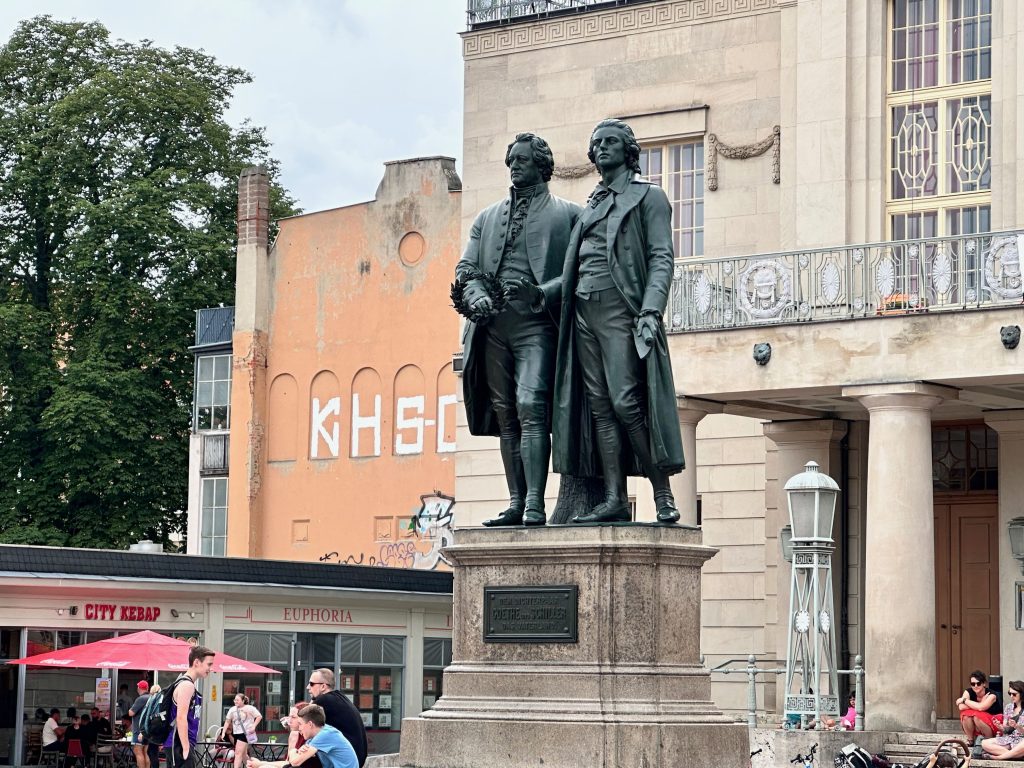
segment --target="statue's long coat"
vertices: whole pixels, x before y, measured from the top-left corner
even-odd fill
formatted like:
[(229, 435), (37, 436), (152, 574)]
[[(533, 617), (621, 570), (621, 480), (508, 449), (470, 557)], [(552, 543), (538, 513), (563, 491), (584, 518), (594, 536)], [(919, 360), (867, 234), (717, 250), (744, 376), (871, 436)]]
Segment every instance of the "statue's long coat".
[[(674, 260), (671, 236), (671, 208), (663, 189), (634, 178), (625, 191), (613, 201), (611, 194), (595, 208), (585, 208), (572, 232), (560, 280), (562, 295), (553, 413), (553, 465), (557, 473), (600, 478), (601, 470), (590, 411), (575, 350), (575, 292), (578, 276), (578, 254), (584, 230), (591, 222), (606, 219), (610, 272), (616, 286), (635, 317), (648, 308), (662, 315), (666, 309), (673, 276)], [(671, 474), (683, 470), (684, 461), (674, 385), (664, 328), (659, 327), (654, 346), (645, 358), (647, 383), (647, 413), (652, 455), (659, 468)], [(623, 458), (634, 476), (642, 473), (632, 453), (627, 436), (622, 434)]]
[[(548, 313), (553, 324), (557, 323), (558, 277), (562, 268), (570, 234), (581, 210), (580, 206), (550, 194), (545, 183), (532, 197), (524, 229), (520, 236), (526, 238), (527, 255), (537, 285), (546, 284), (547, 305), (556, 308)], [(498, 425), (491, 403), (483, 356), (484, 333), (480, 333), (476, 323), (466, 322), (464, 338), (463, 388), (468, 424), (471, 434), (498, 436)], [(511, 196), (484, 209), (474, 221), (465, 251), (456, 268), (457, 276), (464, 277), (474, 271), (497, 273), (504, 247), (511, 209)]]

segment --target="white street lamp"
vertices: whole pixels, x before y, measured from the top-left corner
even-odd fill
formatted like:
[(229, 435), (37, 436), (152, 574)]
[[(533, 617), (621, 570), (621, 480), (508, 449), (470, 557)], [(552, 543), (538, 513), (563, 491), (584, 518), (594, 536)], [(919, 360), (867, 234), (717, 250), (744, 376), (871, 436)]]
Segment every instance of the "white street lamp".
[(793, 557), (793, 547), (792, 538), (793, 540), (792, 526), (788, 524), (780, 528), (779, 539), (781, 553), (783, 560), (788, 563), (792, 563)]
[(832, 478), (819, 472), (819, 466), (812, 461), (805, 464), (805, 471), (794, 476), (785, 484), (790, 515), (792, 560), (790, 616), (787, 646), (785, 715), (813, 716), (818, 723), (823, 715), (839, 715), (839, 710), (835, 615), (831, 576), (831, 554), (834, 548), (831, 535), (839, 486)]

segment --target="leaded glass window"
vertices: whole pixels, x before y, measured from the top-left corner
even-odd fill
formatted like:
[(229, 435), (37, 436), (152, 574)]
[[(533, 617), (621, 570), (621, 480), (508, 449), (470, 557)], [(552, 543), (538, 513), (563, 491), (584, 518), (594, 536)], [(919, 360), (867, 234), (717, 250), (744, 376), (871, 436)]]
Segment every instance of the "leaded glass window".
[(889, 120), (889, 171), (888, 206), (890, 233), (893, 240), (989, 232), (988, 212), (991, 201), (991, 86), (992, 0), (890, 0), (890, 79), (887, 99)]
[(933, 426), (932, 431), (933, 473), (933, 486), (936, 491), (969, 493), (974, 492), (994, 491), (998, 489), (998, 437), (993, 430), (984, 425), (954, 425), (950, 426)]

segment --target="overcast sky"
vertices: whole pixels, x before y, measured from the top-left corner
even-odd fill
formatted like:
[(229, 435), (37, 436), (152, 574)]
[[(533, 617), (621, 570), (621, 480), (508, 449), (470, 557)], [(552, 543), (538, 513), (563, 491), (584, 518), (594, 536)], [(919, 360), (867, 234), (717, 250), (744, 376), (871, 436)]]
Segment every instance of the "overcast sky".
[(462, 69), (460, 32), (465, 26), (465, 0), (177, 0), (159, 4), (142, 0), (0, 0), (0, 37), (5, 43), (20, 20), (44, 13), (59, 19), (100, 20), (116, 38), (134, 41), (147, 38), (164, 47), (183, 46), (203, 49), (223, 64), (241, 67), (253, 75), (254, 82), (237, 90), (229, 118), (235, 124), (246, 118), (266, 127), (276, 157), (282, 162), (283, 182), (306, 212), (372, 199), (386, 160), (441, 154), (457, 157), (461, 171), (462, 117)]

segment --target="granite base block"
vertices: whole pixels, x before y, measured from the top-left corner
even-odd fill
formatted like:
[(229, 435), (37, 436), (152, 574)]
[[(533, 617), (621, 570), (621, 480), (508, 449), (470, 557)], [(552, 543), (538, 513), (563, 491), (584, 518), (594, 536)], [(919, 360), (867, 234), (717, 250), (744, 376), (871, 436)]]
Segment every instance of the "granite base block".
[(748, 764), (749, 740), (747, 727), (741, 724), (679, 724), (675, 725), (610, 722), (494, 720), (439, 721), (420, 718), (409, 718), (403, 721), (402, 750), (398, 765), (406, 768), (674, 768), (743, 768)]

